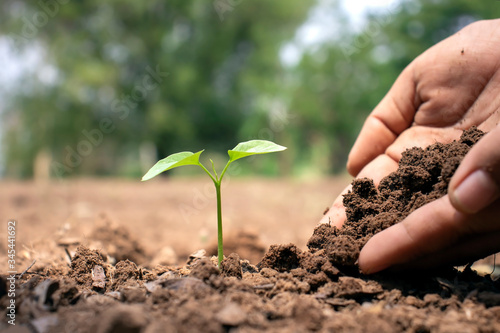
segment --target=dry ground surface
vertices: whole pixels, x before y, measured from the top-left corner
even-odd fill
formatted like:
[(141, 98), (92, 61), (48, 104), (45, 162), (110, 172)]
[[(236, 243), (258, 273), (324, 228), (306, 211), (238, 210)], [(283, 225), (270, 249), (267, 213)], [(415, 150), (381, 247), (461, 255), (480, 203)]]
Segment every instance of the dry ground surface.
[[(69, 250), (77, 249), (71, 243), (96, 246), (94, 237), (90, 237), (98, 227), (109, 224), (113, 228), (122, 227), (144, 250), (146, 257), (153, 257), (163, 251), (183, 263), (189, 254), (201, 249), (213, 249), (217, 237), (215, 192), (211, 181), (204, 178), (187, 179), (169, 178), (144, 182), (129, 180), (103, 179), (79, 179), (48, 183), (0, 181), (0, 219), (4, 227), (0, 229), (0, 243), (2, 254), (6, 254), (7, 222), (12, 219), (17, 221), (16, 236), (18, 259), (18, 270), (22, 270), (36, 258), (35, 267), (40, 267), (53, 260), (53, 255), (65, 256), (64, 247), (44, 246), (49, 243), (70, 244)], [(303, 248), (326, 207), (330, 205), (333, 199), (351, 181), (346, 177), (306, 181), (283, 179), (232, 179), (222, 188), (224, 231), (229, 248), (235, 234), (243, 232), (249, 236), (258, 235), (261, 246), (266, 249), (273, 243), (291, 243)], [(6, 271), (6, 259), (0, 263), (0, 271)], [(44, 253), (48, 249), (57, 253)]]
[[(361, 248), (372, 235), (404, 218), (426, 203), (445, 195), (450, 177), (471, 146), (483, 133), (473, 129), (449, 145), (435, 144), (425, 149), (415, 148), (403, 154), (398, 170), (384, 179), (377, 189), (369, 179), (356, 179), (350, 193), (343, 198), (348, 220), (340, 230), (327, 224), (315, 227), (323, 212), (349, 180), (333, 178), (307, 182), (287, 179), (232, 179), (223, 189), (226, 257), (218, 269), (215, 260), (216, 216), (212, 185), (204, 179), (166, 179), (145, 183), (128, 181), (83, 179), (54, 183), (23, 183), (3, 181), (0, 185), (0, 218), (5, 225), (0, 235), (2, 270), (6, 269), (8, 244), (7, 227), (10, 219), (16, 220), (16, 269), (19, 273), (14, 280), (0, 273), (0, 307), (2, 314), (0, 330), (10, 333), (80, 332), (84, 333), (229, 332), (233, 333), (254, 332), (429, 332), (452, 333), (500, 332), (500, 281), (497, 274), (492, 274), (494, 261), (488, 260), (477, 266), (478, 274), (469, 265), (458, 270), (448, 265), (431, 271), (387, 272), (366, 276), (357, 269), (357, 257)], [(14, 310), (18, 326), (8, 325), (6, 319)], [(13, 298), (6, 294), (15, 288), (15, 310), (8, 308)]]

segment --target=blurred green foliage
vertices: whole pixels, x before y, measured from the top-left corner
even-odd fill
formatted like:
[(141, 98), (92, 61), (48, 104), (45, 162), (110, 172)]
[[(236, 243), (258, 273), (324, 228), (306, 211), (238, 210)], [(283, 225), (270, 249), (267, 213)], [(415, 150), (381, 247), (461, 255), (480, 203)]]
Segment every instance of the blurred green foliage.
[[(37, 2), (18, 0), (0, 3), (0, 31), (19, 55), (34, 52), (42, 59), (32, 73), (24, 76), (18, 89), (9, 94), (2, 117), (6, 175), (16, 177), (31, 177), (36, 157), (42, 152), (49, 154), (51, 173), (56, 177), (82, 174), (139, 176), (142, 160), (146, 165), (175, 151), (198, 150), (202, 147), (221, 152), (231, 148), (236, 142), (252, 139), (272, 140), (289, 147), (289, 152), (279, 157), (278, 166), (281, 174), (342, 172), (350, 148), (365, 118), (387, 91), (401, 70), (423, 51), (472, 21), (497, 17), (500, 13), (500, 2), (474, 2), (463, 0), (430, 0), (404, 1), (387, 9), (372, 13), (362, 30), (351, 25), (337, 3), (327, 7), (342, 27), (329, 41), (304, 50), (300, 61), (295, 65), (284, 65), (279, 51), (291, 41), (316, 4), (315, 0), (231, 0), (197, 1), (193, 0), (147, 1), (119, 0), (95, 1), (42, 0)], [(275, 171), (274, 163), (264, 160), (256, 167), (263, 171)]]

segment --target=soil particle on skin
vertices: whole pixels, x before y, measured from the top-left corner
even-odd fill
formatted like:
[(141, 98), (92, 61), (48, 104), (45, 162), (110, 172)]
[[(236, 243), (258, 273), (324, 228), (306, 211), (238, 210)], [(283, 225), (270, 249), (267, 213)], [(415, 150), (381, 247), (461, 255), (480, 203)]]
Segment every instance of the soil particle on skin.
[[(257, 266), (252, 265), (241, 253), (228, 255), (219, 269), (215, 260), (202, 251), (193, 254), (183, 267), (160, 266), (145, 267), (122, 255), (127, 249), (117, 250), (112, 257), (125, 259), (115, 262), (101, 252), (80, 245), (68, 266), (52, 264), (26, 273), (16, 283), (17, 328), (30, 332), (139, 332), (144, 333), (167, 332), (322, 332), (500, 332), (500, 282), (475, 274), (468, 265), (462, 272), (448, 266), (427, 272), (391, 273), (384, 272), (367, 277), (358, 271), (356, 264), (360, 249), (374, 234), (398, 222), (419, 207), (446, 194), (449, 181), (464, 155), (482, 135), (476, 128), (464, 132), (460, 140), (446, 145), (437, 143), (424, 149), (412, 147), (402, 155), (398, 170), (383, 179), (377, 189), (369, 178), (354, 180), (352, 191), (345, 195), (344, 202), (347, 212), (347, 222), (339, 229), (326, 224), (316, 227), (305, 251), (292, 244), (271, 246)], [(8, 304), (6, 275), (0, 278), (0, 309), (7, 309)], [(0, 332), (8, 328), (6, 310), (1, 311)]]

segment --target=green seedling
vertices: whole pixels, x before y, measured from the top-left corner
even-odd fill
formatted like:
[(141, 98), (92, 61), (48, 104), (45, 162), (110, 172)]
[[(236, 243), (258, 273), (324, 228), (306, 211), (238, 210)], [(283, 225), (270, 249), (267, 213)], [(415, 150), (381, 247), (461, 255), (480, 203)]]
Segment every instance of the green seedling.
[(218, 177), (213, 161), (210, 159), (212, 166), (213, 174), (199, 161), (199, 157), (204, 150), (195, 153), (191, 152), (181, 152), (173, 154), (159, 161), (143, 176), (142, 181), (148, 180), (165, 171), (178, 167), (192, 165), (196, 165), (200, 167), (207, 173), (214, 183), (216, 191), (217, 207), (218, 237), (218, 264), (220, 268), (223, 257), (223, 243), (221, 203), (221, 185), (222, 179), (231, 163), (244, 157), (281, 151), (287, 148), (266, 140), (253, 140), (240, 143), (234, 148), (228, 151), (229, 160)]

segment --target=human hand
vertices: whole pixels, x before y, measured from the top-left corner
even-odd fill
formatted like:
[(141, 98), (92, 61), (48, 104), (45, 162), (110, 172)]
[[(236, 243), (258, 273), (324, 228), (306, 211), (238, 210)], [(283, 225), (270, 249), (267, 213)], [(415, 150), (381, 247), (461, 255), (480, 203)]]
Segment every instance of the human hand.
[(500, 124), (488, 133), (474, 145), (464, 158), (451, 180), (448, 189), (448, 194), (416, 210), (401, 222), (390, 227), (373, 236), (362, 249), (358, 260), (360, 269), (366, 274), (374, 273), (395, 265), (414, 268), (435, 266), (444, 263), (463, 264), (500, 251)]
[[(347, 168), (353, 176), (373, 178), (376, 185), (385, 176), (396, 169), (402, 152), (406, 149), (415, 146), (424, 147), (437, 141), (447, 143), (458, 138), (463, 130), (475, 125), (484, 131), (490, 131), (497, 125), (500, 118), (499, 108), (500, 102), (500, 49), (498, 45), (500, 41), (500, 20), (477, 22), (466, 27), (456, 34), (429, 49), (410, 64), (402, 73), (388, 93), (367, 119), (349, 156)], [(333, 225), (340, 227), (346, 219), (341, 196), (339, 196), (321, 222), (327, 222), (331, 219)], [(368, 243), (360, 258), (360, 266), (368, 268), (371, 258), (367, 256), (370, 248)], [(431, 207), (444, 214), (444, 207), (433, 203)], [(406, 218), (425, 221), (415, 213)], [(377, 239), (385, 239), (383, 231)], [(470, 220), (472, 215), (466, 214), (465, 220)], [(462, 212), (456, 207), (451, 205), (455, 211)], [(451, 181), (450, 187), (459, 183)], [(437, 201), (449, 200), (447, 196)], [(420, 209), (430, 209), (428, 204)], [(436, 244), (436, 250), (442, 245)]]

